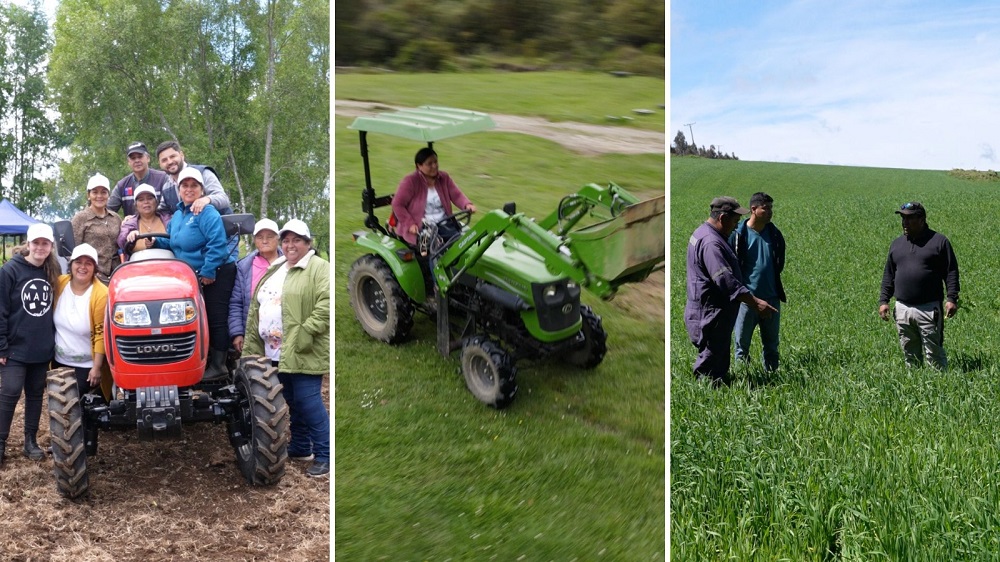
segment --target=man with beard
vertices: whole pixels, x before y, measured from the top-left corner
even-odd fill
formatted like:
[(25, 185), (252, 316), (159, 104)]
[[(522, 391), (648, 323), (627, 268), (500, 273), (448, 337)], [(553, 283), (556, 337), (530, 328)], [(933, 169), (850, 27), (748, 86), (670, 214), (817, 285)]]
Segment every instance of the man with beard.
[(155, 188), (155, 195), (159, 198), (164, 184), (169, 180), (166, 172), (149, 168), (150, 156), (144, 143), (140, 142), (133, 142), (126, 148), (127, 161), (132, 172), (118, 181), (112, 190), (106, 207), (113, 212), (123, 209), (124, 216), (136, 215), (136, 209), (134, 198), (134, 191), (141, 185), (145, 183)]
[(957, 260), (949, 240), (943, 235), (929, 228), (926, 221), (926, 210), (920, 202), (910, 202), (902, 205), (895, 213), (901, 215), (903, 234), (891, 243), (881, 286), (879, 314), (883, 320), (889, 321), (891, 297), (896, 299), (893, 313), (907, 367), (920, 367), (924, 359), (933, 367), (943, 371), (947, 366), (946, 352), (943, 346), (943, 320), (954, 316), (957, 311), (960, 286)]
[[(168, 174), (168, 178), (162, 190), (158, 210), (172, 213), (177, 210), (179, 200), (177, 181), (178, 176), (184, 168), (190, 166), (202, 172), (204, 196), (197, 199), (191, 206), (191, 212), (197, 216), (205, 206), (211, 204), (223, 215), (232, 214), (229, 197), (224, 190), (218, 177), (214, 170), (210, 166), (188, 164), (178, 142), (174, 141), (166, 141), (157, 146), (156, 153), (161, 170)], [(237, 234), (229, 238), (228, 243), (230, 254), (235, 261), (238, 257), (239, 247), (239, 238)]]

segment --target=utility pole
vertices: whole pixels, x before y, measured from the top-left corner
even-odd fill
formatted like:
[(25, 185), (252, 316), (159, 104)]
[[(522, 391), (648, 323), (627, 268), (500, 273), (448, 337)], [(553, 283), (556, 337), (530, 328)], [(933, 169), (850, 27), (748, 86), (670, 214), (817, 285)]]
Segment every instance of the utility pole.
[(695, 147), (696, 147), (696, 144), (694, 140), (692, 124), (693, 125), (697, 123), (695, 122), (691, 123), (685, 124), (683, 125), (689, 127), (689, 131), (691, 135), (691, 145)]

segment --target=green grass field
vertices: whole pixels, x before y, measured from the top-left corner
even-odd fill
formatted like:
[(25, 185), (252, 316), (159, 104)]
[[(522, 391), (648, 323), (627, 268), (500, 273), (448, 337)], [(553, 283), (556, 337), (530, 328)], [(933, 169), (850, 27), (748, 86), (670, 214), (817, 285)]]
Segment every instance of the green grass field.
[[(457, 354), (447, 360), (435, 352), (433, 322), (418, 314), (412, 338), (402, 345), (390, 346), (369, 339), (354, 319), (346, 289), (349, 265), (363, 253), (352, 243), (351, 232), (362, 229), (361, 192), (364, 182), (356, 132), (346, 129), (352, 119), (336, 118), (335, 123), (335, 492), (335, 554), (345, 560), (662, 560), (665, 553), (665, 330), (662, 286), (625, 287), (615, 301), (602, 302), (585, 293), (583, 299), (601, 315), (609, 335), (607, 356), (597, 370), (581, 372), (554, 362), (520, 362), (518, 399), (507, 409), (499, 412), (482, 405), (467, 391), (458, 370)], [(582, 157), (548, 141), (517, 134), (483, 133), (435, 143), (443, 167), (482, 211), (515, 200), (519, 210), (540, 218), (552, 211), (560, 198), (587, 183), (614, 181), (645, 197), (663, 193), (665, 171), (663, 155)], [(495, 112), (525, 112), (526, 100), (482, 95), (498, 80), (494, 75), (466, 75), (438, 97), (412, 85), (417, 78), (406, 76), (337, 76), (337, 98), (365, 98), (402, 105), (432, 103)], [(369, 136), (374, 186), (379, 195), (394, 192), (399, 179), (413, 169), (413, 155), (421, 145), (380, 135)], [(580, 95), (580, 80), (546, 78), (547, 87), (536, 93), (538, 107), (545, 108), (547, 98)], [(596, 91), (605, 106), (627, 106), (632, 100), (615, 97), (616, 91)], [(423, 85), (440, 85), (444, 76), (423, 77)], [(572, 117), (599, 121), (603, 113)], [(662, 98), (663, 83), (649, 92)]]
[[(941, 172), (672, 158), (671, 162), (670, 253), (670, 551), (673, 560), (1000, 560), (1000, 437), (994, 425), (1000, 399), (1000, 360), (996, 348), (1000, 291), (996, 241), (983, 225), (999, 198), (994, 183), (959, 180)], [(692, 231), (708, 216), (708, 202), (717, 195), (733, 195), (746, 205), (754, 191), (766, 191), (774, 197), (774, 219), (789, 243), (783, 280), (789, 298), (782, 310), (781, 342), (782, 366), (774, 376), (759, 370), (759, 340), (755, 334), (753, 367), (738, 369), (734, 386), (715, 390), (694, 380), (690, 370), (695, 355), (683, 323), (686, 242)], [(877, 316), (880, 281), (889, 243), (902, 232), (895, 208), (909, 200), (921, 200), (928, 209), (928, 224), (951, 239), (959, 261), (962, 287), (959, 315), (945, 322), (950, 371), (906, 370), (893, 324)]]
[[(543, 117), (552, 121), (567, 121), (605, 125), (615, 125), (606, 116), (627, 116), (633, 118), (627, 126), (658, 131), (665, 131), (665, 120), (658, 106), (665, 103), (664, 80), (637, 76), (618, 78), (605, 73), (566, 72), (408, 74), (399, 73), (381, 75), (359, 74), (338, 74), (336, 80), (336, 98), (344, 100), (377, 101), (388, 104), (411, 105), (440, 105), (467, 108), (473, 107), (480, 111)], [(642, 116), (632, 113), (633, 108), (654, 110), (652, 115)]]

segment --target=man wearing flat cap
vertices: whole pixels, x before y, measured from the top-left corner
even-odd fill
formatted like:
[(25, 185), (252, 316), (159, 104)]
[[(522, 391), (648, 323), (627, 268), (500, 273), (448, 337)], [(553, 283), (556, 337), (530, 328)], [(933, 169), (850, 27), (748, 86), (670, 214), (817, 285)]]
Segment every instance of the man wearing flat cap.
[(699, 350), (693, 369), (695, 377), (709, 379), (715, 385), (727, 383), (731, 358), (730, 345), (740, 303), (746, 303), (758, 314), (766, 317), (778, 311), (764, 300), (756, 298), (744, 284), (738, 260), (728, 240), (743, 215), (750, 212), (731, 197), (717, 197), (710, 203), (710, 217), (690, 236), (687, 252), (687, 299), (685, 309), (685, 323), (691, 342)]
[(881, 285), (879, 313), (882, 319), (888, 321), (890, 313), (890, 299), (895, 298), (895, 305), (892, 311), (907, 367), (918, 367), (926, 360), (929, 365), (943, 371), (947, 366), (946, 352), (943, 346), (943, 320), (954, 316), (957, 311), (960, 286), (957, 260), (949, 240), (943, 235), (929, 228), (926, 221), (926, 210), (920, 202), (908, 202), (894, 212), (901, 216), (903, 234), (891, 243)]

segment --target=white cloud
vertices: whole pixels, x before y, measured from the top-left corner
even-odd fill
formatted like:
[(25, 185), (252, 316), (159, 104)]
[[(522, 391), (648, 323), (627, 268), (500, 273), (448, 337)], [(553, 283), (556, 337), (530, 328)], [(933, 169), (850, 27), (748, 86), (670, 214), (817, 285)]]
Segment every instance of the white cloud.
[[(719, 144), (742, 159), (927, 169), (976, 168), (995, 161), (991, 147), (1000, 129), (1000, 69), (1000, 36), (992, 31), (1000, 21), (992, 9), (987, 15), (976, 7), (914, 11), (914, 2), (888, 3), (875, 12), (864, 3), (844, 4), (804, 1), (764, 15), (758, 25), (744, 30), (728, 44), (714, 42), (714, 52), (699, 52), (695, 59), (713, 61), (699, 77), (697, 60), (683, 65), (684, 76), (672, 76), (671, 128), (689, 133), (683, 123), (695, 122), (694, 133), (699, 145)], [(680, 38), (672, 44), (672, 59), (687, 56)], [(687, 32), (715, 33), (713, 29), (692, 29), (692, 18), (685, 18)], [(728, 27), (718, 33), (732, 35)]]

